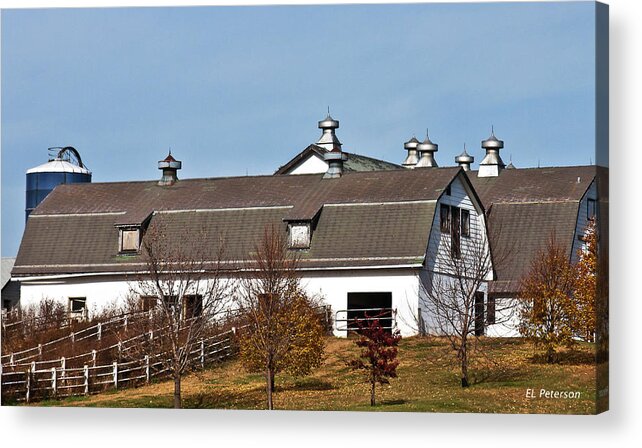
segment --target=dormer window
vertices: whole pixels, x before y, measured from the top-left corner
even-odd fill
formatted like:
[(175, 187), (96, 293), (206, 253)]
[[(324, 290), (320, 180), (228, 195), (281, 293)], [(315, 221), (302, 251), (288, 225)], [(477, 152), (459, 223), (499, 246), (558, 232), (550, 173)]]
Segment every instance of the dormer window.
[(125, 227), (119, 229), (119, 253), (124, 254), (134, 254), (138, 253), (140, 246), (140, 227)]
[(310, 247), (311, 235), (311, 227), (309, 222), (299, 222), (297, 223), (291, 223), (288, 225), (289, 241), (289, 247), (292, 249), (307, 249)]

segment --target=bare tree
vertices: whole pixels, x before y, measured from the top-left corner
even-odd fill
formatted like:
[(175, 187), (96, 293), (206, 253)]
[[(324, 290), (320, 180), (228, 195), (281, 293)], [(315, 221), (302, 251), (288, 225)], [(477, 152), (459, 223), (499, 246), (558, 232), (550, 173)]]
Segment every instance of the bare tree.
[(288, 249), (287, 243), (278, 230), (273, 227), (265, 229), (262, 241), (257, 245), (251, 264), (247, 267), (248, 275), (242, 279), (238, 297), (240, 311), (247, 320), (248, 326), (241, 335), (241, 355), (248, 370), (263, 372), (265, 376), (268, 409), (273, 409), (274, 378), (277, 373), (284, 370), (296, 376), (306, 375), (321, 363), (324, 349), (323, 330), (319, 317), (315, 310), (316, 303), (301, 288), (299, 275), (297, 271), (298, 260)]
[(142, 338), (133, 351), (157, 358), (163, 369), (170, 372), (174, 382), (174, 408), (181, 408), (181, 378), (190, 366), (191, 354), (197, 341), (205, 336), (206, 332), (216, 323), (216, 317), (228, 303), (234, 284), (223, 272), (224, 245), (221, 239), (213, 244), (209, 243), (204, 230), (193, 232), (185, 230), (179, 234), (168, 231), (162, 220), (151, 223), (144, 236), (141, 246), (141, 255), (145, 265), (144, 272), (129, 284), (131, 292), (128, 306), (130, 310), (148, 310), (149, 317), (133, 322), (150, 334), (150, 338)]
[(461, 386), (466, 387), (470, 386), (469, 366), (473, 349), (480, 349), (478, 338), (484, 334), (484, 327), (488, 324), (504, 325), (511, 320), (514, 310), (514, 301), (510, 299), (496, 300), (494, 296), (488, 294), (488, 304), (484, 303), (489, 281), (493, 279), (494, 267), (507, 262), (511, 252), (505, 243), (500, 247), (494, 247), (491, 255), (489, 240), (498, 243), (501, 239), (501, 223), (494, 223), (491, 235), (481, 220), (476, 227), (470, 226), (470, 215), (464, 216), (461, 208), (445, 206), (449, 209), (441, 211), (441, 234), (438, 253), (429, 258), (427, 268), (420, 276), (420, 310), (418, 314), (419, 331), (445, 337), (456, 356), (460, 370)]

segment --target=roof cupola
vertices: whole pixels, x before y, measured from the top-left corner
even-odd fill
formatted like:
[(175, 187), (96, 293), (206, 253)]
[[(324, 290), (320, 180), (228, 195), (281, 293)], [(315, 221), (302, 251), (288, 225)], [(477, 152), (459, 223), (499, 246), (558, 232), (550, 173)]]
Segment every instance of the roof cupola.
[(341, 148), (342, 144), (336, 136), (335, 131), (339, 126), (339, 121), (332, 118), (328, 109), (328, 113), (326, 118), (318, 122), (318, 127), (322, 130), (322, 134), (318, 141), (317, 141), (316, 145), (321, 147), (331, 152), (335, 146), (340, 146)]
[(438, 151), (438, 145), (432, 142), (429, 137), (427, 130), (425, 140), (417, 145), (417, 151), (419, 152), (420, 156), (419, 160), (415, 166), (418, 167), (439, 167), (434, 157), (434, 153)]
[(419, 146), (419, 141), (413, 136), (410, 140), (404, 143), (404, 149), (408, 152), (407, 156), (402, 165), (407, 168), (412, 168), (416, 165), (419, 160), (417, 149), (418, 144)]
[(498, 176), (501, 170), (506, 167), (499, 154), (499, 150), (504, 147), (504, 142), (496, 137), (494, 134), (494, 128), (491, 126), (491, 136), (481, 142), (481, 146), (487, 152), (484, 158), (480, 163), (480, 167), (478, 173), (478, 177), (494, 177)]
[(158, 169), (162, 171), (162, 176), (158, 183), (159, 186), (170, 186), (174, 184), (178, 181), (177, 172), (182, 166), (182, 162), (175, 159), (171, 154), (171, 149), (168, 155), (165, 159), (158, 162)]
[(460, 155), (455, 157), (455, 162), (465, 170), (463, 171), (470, 171), (471, 167), (471, 165), (474, 161), (474, 157), (469, 155), (466, 150), (466, 146), (464, 143), (464, 150)]

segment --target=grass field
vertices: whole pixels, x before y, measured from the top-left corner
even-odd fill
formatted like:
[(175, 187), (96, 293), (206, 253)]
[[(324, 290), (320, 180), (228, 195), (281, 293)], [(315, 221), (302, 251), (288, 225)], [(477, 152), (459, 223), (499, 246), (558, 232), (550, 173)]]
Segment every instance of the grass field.
[[(398, 376), (385, 386), (377, 386), (377, 406), (370, 407), (368, 385), (362, 382), (362, 377), (347, 366), (347, 361), (357, 356), (358, 350), (351, 339), (328, 338), (325, 359), (322, 367), (308, 377), (297, 379), (285, 374), (276, 375), (275, 409), (436, 412), (541, 413), (595, 414), (596, 371), (591, 344), (580, 344), (574, 350), (562, 354), (557, 364), (542, 363), (531, 345), (522, 339), (487, 339), (481, 342), (486, 356), (478, 356), (472, 370), (475, 383), (469, 388), (461, 389), (457, 368), (445, 341), (425, 338), (407, 338), (400, 342)], [(185, 408), (249, 409), (265, 409), (264, 379), (261, 375), (247, 373), (237, 359), (213, 367), (203, 372), (193, 373), (183, 379), (183, 404)], [(52, 400), (34, 404), (44, 406), (137, 407), (163, 408), (172, 406), (173, 383), (166, 381), (138, 388), (57, 401)], [(540, 397), (541, 390), (579, 393), (579, 398), (550, 398)], [(527, 389), (531, 389), (535, 398), (527, 398)], [(606, 364), (599, 369), (609, 369)]]

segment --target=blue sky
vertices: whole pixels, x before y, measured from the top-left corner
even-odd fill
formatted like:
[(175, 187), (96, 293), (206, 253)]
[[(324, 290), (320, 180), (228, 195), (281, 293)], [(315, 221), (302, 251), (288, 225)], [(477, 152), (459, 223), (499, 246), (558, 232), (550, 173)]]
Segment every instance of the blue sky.
[(158, 179), (157, 163), (171, 146), (173, 155), (183, 162), (182, 178), (269, 174), (319, 137), (317, 122), (325, 116), (327, 105), (341, 124), (338, 134), (346, 150), (399, 163), (404, 159), (403, 142), (414, 134), (422, 138), (427, 127), (440, 150), (435, 157), (441, 166), (452, 165), (465, 144), (478, 163), (483, 155), (479, 142), (488, 136), (491, 125), (506, 144), (501, 157), (519, 167), (588, 164), (595, 156), (594, 3), (512, 3), (155, 8), (42, 9), (2, 10), (2, 249), (2, 256), (15, 256), (24, 227), (25, 170), (47, 161), (47, 147), (72, 145), (78, 149), (97, 182)]

